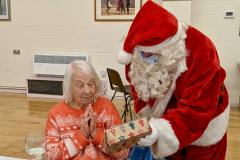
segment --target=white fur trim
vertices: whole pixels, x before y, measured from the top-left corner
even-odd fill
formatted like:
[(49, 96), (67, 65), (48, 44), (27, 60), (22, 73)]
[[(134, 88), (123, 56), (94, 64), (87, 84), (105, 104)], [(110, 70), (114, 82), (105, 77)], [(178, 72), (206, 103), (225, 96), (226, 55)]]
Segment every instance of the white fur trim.
[(73, 141), (71, 140), (73, 139), (68, 138), (67, 137), (64, 141), (66, 148), (70, 156), (71, 157), (75, 156), (78, 152), (78, 150), (75, 145)]
[(228, 124), (229, 118), (230, 106), (226, 106), (228, 107), (224, 110), (224, 112), (219, 115), (213, 119), (212, 119), (208, 125), (208, 126), (201, 137), (192, 143), (192, 145), (203, 146), (207, 146), (215, 144), (222, 139), (222, 138), (226, 132)]
[(155, 119), (151, 119), (149, 122), (150, 128), (151, 126), (152, 131), (150, 135), (145, 136), (145, 138), (141, 138), (138, 142), (139, 145), (142, 146), (151, 146), (157, 141), (158, 137), (158, 129), (153, 123), (152, 125), (152, 121)]
[(124, 52), (126, 51), (120, 50), (122, 51), (119, 51), (117, 55), (117, 59), (118, 63), (123, 64), (129, 64), (131, 62), (132, 58), (132, 54), (130, 53)]
[(147, 116), (153, 116), (155, 118), (160, 118), (163, 114), (164, 113), (168, 103), (174, 91), (176, 86), (176, 82), (177, 78), (181, 75), (181, 73), (185, 72), (187, 70), (186, 61), (186, 57), (184, 57), (178, 64), (178, 65), (177, 69), (178, 68), (177, 72), (174, 77), (173, 80), (173, 81), (167, 93), (164, 97), (164, 98), (157, 99), (152, 108), (152, 114)]
[[(177, 71), (174, 77), (171, 85), (168, 91), (164, 97), (156, 100), (151, 110), (151, 113), (153, 114), (149, 114), (149, 112), (144, 116), (147, 116), (148, 118), (152, 117), (156, 118), (160, 118), (163, 114), (165, 111), (167, 105), (175, 89), (176, 85), (176, 81), (179, 76), (184, 72), (187, 70), (186, 60), (187, 52), (186, 47), (184, 42), (185, 54), (185, 56), (178, 62)], [(179, 24), (179, 28), (177, 34), (161, 43), (162, 44), (155, 45), (157, 46), (145, 47), (141, 48), (142, 46), (137, 46), (140, 47), (140, 51), (141, 50), (146, 50), (150, 52), (158, 51), (164, 47), (171, 45), (172, 45), (178, 41), (179, 39), (183, 39), (185, 43), (186, 35), (186, 31), (188, 27), (183, 23), (181, 24)]]
[(166, 47), (173, 44), (180, 39), (186, 39), (187, 35), (186, 36), (186, 32), (188, 28), (188, 26), (184, 23), (179, 23), (178, 26), (178, 30), (176, 34), (171, 37), (170, 37), (159, 44), (151, 46), (142, 46), (138, 45), (136, 46), (139, 50), (147, 52), (153, 52), (153, 53), (158, 51), (165, 47)]
[(156, 154), (154, 151), (154, 149), (152, 149), (152, 151), (154, 158), (163, 158), (167, 156), (171, 155), (176, 152), (179, 148), (179, 141), (175, 134), (173, 129), (171, 125), (168, 120), (162, 119), (151, 119), (151, 124), (155, 126), (156, 129), (157, 127), (158, 134), (157, 147), (158, 149)]

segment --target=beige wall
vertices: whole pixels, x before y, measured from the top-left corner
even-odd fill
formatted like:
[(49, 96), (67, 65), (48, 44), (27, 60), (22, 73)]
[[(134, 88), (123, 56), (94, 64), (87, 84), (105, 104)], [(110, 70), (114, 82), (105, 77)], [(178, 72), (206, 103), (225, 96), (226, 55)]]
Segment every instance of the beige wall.
[[(229, 91), (230, 99), (232, 106), (237, 106), (238, 102), (238, 98), (240, 95), (240, 73), (237, 68), (237, 62), (240, 61), (240, 35), (239, 37), (240, 18), (239, 14), (240, 12), (240, 0), (192, 0), (191, 23), (194, 26), (199, 29), (210, 37), (215, 44), (218, 51), (221, 63), (227, 73), (227, 78), (225, 83)], [(231, 10), (235, 11), (235, 18), (229, 19), (224, 18), (224, 10)]]
[[(121, 41), (123, 37), (127, 32), (131, 22), (94, 22), (94, 0), (74, 0), (70, 1), (64, 0), (43, 0), (39, 1), (35, 0), (11, 0), (11, 9), (12, 19), (9, 23), (0, 21), (0, 87), (4, 86), (19, 87), (26, 87), (26, 78), (32, 75), (32, 59), (34, 54), (38, 51), (80, 52), (86, 52), (90, 54), (92, 63), (98, 72), (104, 70), (107, 66), (118, 70), (124, 79), (124, 67), (116, 63), (115, 58), (116, 53), (121, 49)], [(168, 1), (164, 2), (164, 6), (176, 15), (180, 20), (189, 23), (198, 28), (212, 39), (218, 49), (221, 62), (226, 71), (228, 76), (226, 84), (229, 89), (232, 103), (237, 104), (240, 86), (240, 78), (236, 65), (238, 59), (239, 45), (239, 13), (240, 9), (239, 4), (239, 0), (193, 0), (191, 1), (180, 1), (176, 2)], [(223, 19), (223, 12), (228, 9), (236, 10), (234, 19)], [(21, 49), (21, 55), (13, 55), (12, 50)], [(111, 95), (110, 88), (108, 94)]]
[[(127, 32), (131, 22), (94, 22), (94, 0), (74, 0), (70, 1), (64, 0), (43, 0), (39, 1), (35, 0), (11, 0), (11, 8), (12, 20), (9, 22), (0, 22), (0, 40), (1, 44), (0, 51), (0, 88), (8, 86), (13, 87), (26, 87), (26, 78), (32, 76), (32, 59), (34, 54), (38, 51), (71, 52), (85, 52), (91, 54), (91, 60), (98, 73), (108, 67), (116, 69), (120, 72), (122, 77), (124, 78), (124, 66), (117, 64), (115, 60), (116, 53), (121, 49), (121, 42), (124, 36)], [(189, 23), (190, 19), (190, 4), (186, 5), (184, 11), (179, 10), (181, 4), (179, 3), (175, 6), (170, 5), (171, 11), (178, 13), (180, 18), (184, 19), (186, 18)], [(12, 50), (17, 49), (21, 50), (21, 55), (13, 55)], [(108, 90), (110, 96), (112, 93), (109, 88)]]
[[(64, 0), (43, 0), (39, 1), (35, 0), (11, 0), (11, 6), (12, 20), (9, 22), (0, 22), (0, 39), (1, 43), (0, 52), (0, 76), (0, 86), (5, 86), (26, 87), (25, 78), (32, 75), (32, 59), (34, 54), (38, 51), (86, 52), (90, 54), (93, 63), (96, 69), (99, 71), (111, 66), (120, 70), (122, 66), (118, 66), (115, 62), (115, 54), (119, 49), (119, 43), (125, 33), (126, 33), (130, 23), (128, 22), (94, 22), (94, 1), (84, 0), (74, 0), (70, 1)], [(21, 55), (13, 55), (12, 50), (17, 49), (21, 50)], [(101, 58), (104, 61), (100, 61)]]

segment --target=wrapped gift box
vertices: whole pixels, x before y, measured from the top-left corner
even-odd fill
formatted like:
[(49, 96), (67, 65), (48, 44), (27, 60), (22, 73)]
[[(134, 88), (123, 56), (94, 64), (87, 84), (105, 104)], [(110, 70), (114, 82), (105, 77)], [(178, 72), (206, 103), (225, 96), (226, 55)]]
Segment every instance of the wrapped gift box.
[(106, 130), (105, 135), (106, 140), (108, 147), (108, 153), (111, 153), (116, 152), (123, 149), (124, 148), (129, 148), (136, 144), (139, 139), (151, 133), (151, 129), (148, 122), (146, 118), (142, 118), (134, 121), (130, 121), (121, 125), (115, 126), (111, 128)]

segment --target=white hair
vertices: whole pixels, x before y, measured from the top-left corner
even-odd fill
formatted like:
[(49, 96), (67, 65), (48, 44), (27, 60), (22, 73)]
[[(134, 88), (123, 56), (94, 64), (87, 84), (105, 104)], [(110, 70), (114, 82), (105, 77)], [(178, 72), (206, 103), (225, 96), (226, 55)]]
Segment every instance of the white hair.
[(67, 100), (68, 104), (70, 101), (71, 103), (73, 99), (72, 86), (72, 81), (73, 73), (77, 71), (81, 71), (83, 72), (93, 79), (94, 79), (94, 81), (96, 86), (97, 94), (99, 91), (100, 85), (100, 81), (98, 76), (95, 70), (91, 64), (85, 61), (81, 60), (75, 60), (69, 64), (66, 69), (63, 84), (63, 96), (66, 102)]
[(147, 101), (151, 98), (160, 98), (164, 97), (173, 82), (173, 78), (176, 73), (178, 69), (177, 67), (180, 60), (182, 60), (186, 55), (185, 39), (180, 39), (177, 41), (173, 44), (165, 47), (158, 50), (157, 49), (155, 53), (158, 57), (158, 62), (154, 64), (149, 64), (145, 62), (139, 57), (138, 50), (136, 47), (134, 50), (133, 57), (129, 74), (129, 76), (131, 80), (132, 85), (134, 86), (136, 91), (138, 95), (143, 101)]

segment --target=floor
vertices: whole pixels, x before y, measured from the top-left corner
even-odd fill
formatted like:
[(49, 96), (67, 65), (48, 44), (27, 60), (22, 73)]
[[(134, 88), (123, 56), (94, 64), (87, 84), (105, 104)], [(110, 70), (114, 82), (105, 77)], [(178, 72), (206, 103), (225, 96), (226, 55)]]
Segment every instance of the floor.
[[(60, 100), (52, 99), (28, 98), (24, 94), (20, 94), (0, 93), (0, 156), (6, 156), (22, 158), (28, 158), (28, 156), (25, 152), (25, 137), (28, 133), (33, 132), (43, 132), (45, 126), (47, 114), (51, 106), (57, 103)], [(232, 108), (231, 111), (229, 128), (228, 129), (228, 141), (227, 156), (227, 160), (240, 160), (240, 110), (237, 108)], [(119, 111), (122, 111), (123, 101), (119, 100), (113, 102), (118, 106)]]

